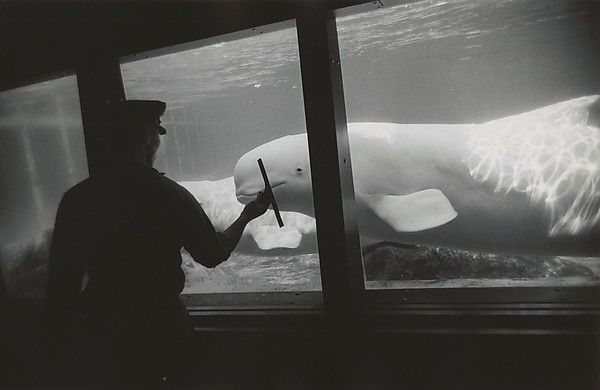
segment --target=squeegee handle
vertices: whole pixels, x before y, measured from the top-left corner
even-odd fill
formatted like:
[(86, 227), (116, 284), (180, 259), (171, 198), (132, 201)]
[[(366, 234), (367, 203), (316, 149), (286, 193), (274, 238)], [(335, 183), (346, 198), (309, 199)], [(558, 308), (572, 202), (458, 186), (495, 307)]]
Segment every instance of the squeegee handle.
[(257, 161), (262, 175), (265, 186), (265, 191), (267, 196), (268, 196), (274, 211), (278, 224), (280, 228), (284, 226), (283, 220), (282, 220), (280, 212), (273, 194), (272, 190), (262, 159), (259, 158)]

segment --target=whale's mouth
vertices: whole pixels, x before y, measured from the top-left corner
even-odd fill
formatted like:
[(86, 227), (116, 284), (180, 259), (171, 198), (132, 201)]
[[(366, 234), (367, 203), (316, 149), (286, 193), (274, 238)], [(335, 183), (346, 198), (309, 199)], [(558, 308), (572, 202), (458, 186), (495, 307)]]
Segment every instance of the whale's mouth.
[[(236, 191), (236, 197), (239, 202), (243, 204), (246, 204), (255, 199), (260, 191), (263, 191), (264, 187), (260, 187), (260, 190), (255, 187), (250, 190), (244, 190)], [(271, 189), (279, 187), (287, 183), (285, 181), (281, 181), (271, 185)]]

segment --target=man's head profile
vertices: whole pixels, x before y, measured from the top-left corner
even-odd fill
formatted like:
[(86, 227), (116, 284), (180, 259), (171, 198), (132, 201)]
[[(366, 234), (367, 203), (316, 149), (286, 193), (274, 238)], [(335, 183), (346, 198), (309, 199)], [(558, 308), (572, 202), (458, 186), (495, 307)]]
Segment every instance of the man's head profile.
[(124, 161), (141, 163), (151, 166), (153, 165), (160, 142), (160, 135), (166, 134), (166, 130), (160, 124), (160, 118), (166, 110), (166, 104), (160, 101), (152, 100), (127, 100), (108, 104), (108, 125), (111, 129), (110, 140), (112, 161)]

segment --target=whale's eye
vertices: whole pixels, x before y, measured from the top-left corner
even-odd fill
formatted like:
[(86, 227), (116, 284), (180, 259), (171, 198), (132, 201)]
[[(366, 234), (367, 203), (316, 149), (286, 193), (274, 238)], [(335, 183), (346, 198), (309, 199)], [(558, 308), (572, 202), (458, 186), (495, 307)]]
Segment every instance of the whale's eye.
[(299, 168), (296, 168), (296, 171), (299, 175), (299, 173), (303, 173), (301, 172), (303, 171), (301, 167), (297, 167)]

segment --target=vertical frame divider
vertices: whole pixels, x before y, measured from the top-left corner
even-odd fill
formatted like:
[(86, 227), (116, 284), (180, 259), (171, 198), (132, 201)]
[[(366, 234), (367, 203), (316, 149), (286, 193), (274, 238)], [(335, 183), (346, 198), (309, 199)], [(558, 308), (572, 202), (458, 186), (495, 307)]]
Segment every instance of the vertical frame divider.
[(297, 29), (300, 61), (313, 188), (314, 206), (316, 219), (322, 284), (325, 308), (330, 312), (345, 312), (362, 297), (364, 290), (363, 272), (355, 204), (341, 70), (335, 15), (317, 2), (313, 8), (309, 8), (297, 18)]
[(126, 99), (118, 58), (86, 64), (78, 68), (77, 76), (81, 111), (88, 164), (90, 177), (106, 166), (108, 159), (108, 144), (109, 128), (113, 125), (110, 118), (107, 114), (107, 103)]

